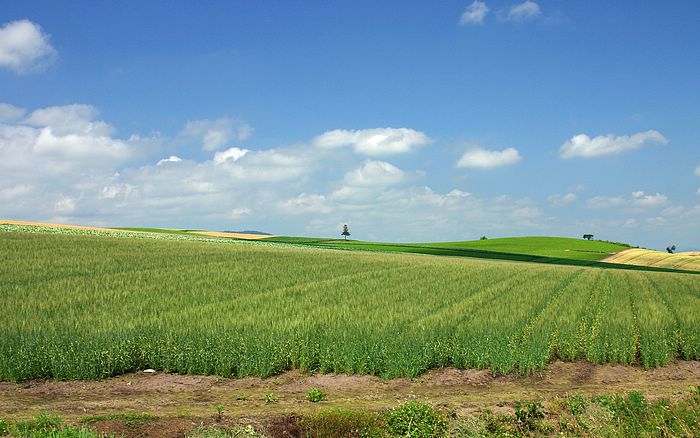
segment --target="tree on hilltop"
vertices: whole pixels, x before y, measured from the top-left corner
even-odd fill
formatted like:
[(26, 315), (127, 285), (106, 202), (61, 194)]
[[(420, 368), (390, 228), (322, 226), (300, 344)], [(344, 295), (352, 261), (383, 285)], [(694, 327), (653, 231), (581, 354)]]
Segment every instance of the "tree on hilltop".
[(584, 234), (583, 237), (583, 239), (588, 240), (590, 241), (594, 236), (593, 234)]
[(350, 236), (350, 233), (348, 229), (348, 225), (346, 223), (343, 227), (343, 231), (342, 231), (341, 235), (343, 235), (345, 240), (347, 240), (347, 237)]
[(671, 245), (667, 247), (666, 250), (668, 253), (673, 254), (676, 249), (676, 247), (675, 245)]

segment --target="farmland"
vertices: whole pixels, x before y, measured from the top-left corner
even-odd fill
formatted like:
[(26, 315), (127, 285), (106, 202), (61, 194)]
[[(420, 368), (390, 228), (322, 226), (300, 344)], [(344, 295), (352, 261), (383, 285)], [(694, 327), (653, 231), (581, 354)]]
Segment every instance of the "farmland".
[(98, 379), (146, 368), (188, 374), (214, 374), (226, 377), (271, 376), (292, 369), (327, 373), (369, 374), (388, 378), (417, 376), (435, 367), (490, 369), (494, 373), (529, 373), (556, 359), (657, 367), (675, 359), (700, 360), (700, 277), (696, 275), (619, 270), (503, 261), (344, 251), (231, 240), (203, 239), (164, 235), (160, 238), (134, 238), (127, 233), (104, 235), (25, 232), (21, 227), (4, 226), (0, 232), (0, 305), (5, 310), (0, 341), (0, 380), (20, 381), (34, 378), (71, 379)]
[(696, 252), (690, 252), (671, 254), (664, 252), (635, 248), (618, 253), (607, 258), (605, 262), (639, 266), (647, 266), (676, 269), (700, 271), (700, 253)]

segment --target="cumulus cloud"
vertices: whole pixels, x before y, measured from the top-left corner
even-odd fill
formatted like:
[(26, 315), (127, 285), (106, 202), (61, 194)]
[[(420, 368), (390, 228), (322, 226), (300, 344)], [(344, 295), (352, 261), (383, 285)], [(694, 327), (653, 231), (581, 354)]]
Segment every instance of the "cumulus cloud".
[(301, 193), (301, 194), (293, 198), (282, 201), (279, 205), (284, 212), (291, 214), (320, 213), (325, 214), (331, 212), (331, 208), (327, 205), (327, 201), (324, 195)]
[(253, 132), (253, 128), (249, 125), (245, 123), (239, 122), (227, 117), (223, 117), (215, 120), (204, 119), (200, 120), (188, 121), (183, 129), (178, 135), (178, 140), (183, 143), (192, 142), (200, 142), (203, 149), (209, 151), (217, 150), (224, 146), (231, 141), (242, 141), (248, 138)]
[(651, 195), (641, 191), (634, 191), (629, 197), (619, 196), (613, 196), (609, 197), (603, 196), (598, 196), (591, 198), (587, 201), (587, 206), (590, 208), (601, 208), (624, 207), (630, 208), (643, 209), (662, 206), (666, 204), (668, 200), (667, 196), (659, 193)]
[(541, 10), (539, 5), (535, 2), (530, 0), (527, 0), (522, 3), (517, 4), (510, 7), (505, 15), (505, 20), (509, 21), (518, 22), (522, 22), (530, 20), (535, 18), (541, 15)]
[(431, 143), (432, 139), (422, 132), (406, 128), (377, 128), (361, 130), (345, 130), (339, 129), (326, 132), (318, 136), (313, 140), (313, 144), (321, 148), (330, 149), (348, 146), (352, 147), (356, 153), (372, 156), (386, 156), (410, 152), (420, 146)]
[(168, 157), (160, 160), (159, 160), (156, 165), (160, 166), (169, 163), (174, 163), (182, 161), (183, 160), (179, 157), (175, 155), (172, 155)]
[(651, 143), (664, 144), (669, 142), (660, 132), (653, 130), (645, 131), (629, 136), (617, 136), (610, 134), (603, 136), (597, 136), (592, 138), (585, 134), (576, 135), (566, 142), (560, 147), (560, 157), (566, 159), (577, 157), (590, 158), (607, 155), (615, 154), (630, 150), (634, 150)]
[(94, 108), (86, 105), (69, 105), (35, 110), (23, 121), (13, 124), (0, 125), (0, 169), (4, 168), (6, 172), (16, 174), (28, 171), (33, 173), (44, 172), (51, 174), (68, 174), (76, 172), (84, 172), (100, 168), (110, 168), (133, 159), (158, 139), (144, 139), (138, 136), (132, 136), (126, 139), (119, 139), (112, 136), (114, 130), (109, 124), (96, 119), (97, 112)]
[(489, 9), (485, 3), (478, 0), (476, 0), (467, 6), (460, 18), (460, 25), (471, 24), (482, 24), (485, 18), (489, 11)]
[(238, 208), (233, 208), (231, 212), (230, 217), (235, 220), (243, 218), (243, 217), (251, 215), (254, 211), (249, 208), (244, 207), (240, 207)]
[(408, 177), (405, 172), (389, 163), (381, 161), (368, 160), (360, 167), (349, 172), (345, 176), (345, 183), (351, 186), (369, 187), (378, 186), (387, 186), (396, 184), (403, 181)]
[(569, 204), (577, 200), (577, 194), (572, 192), (562, 195), (558, 195), (560, 194), (550, 196), (547, 198), (550, 205), (554, 207), (561, 207)]
[(22, 108), (17, 107), (9, 104), (4, 103), (0, 103), (0, 123), (10, 122), (14, 122), (22, 118), (26, 111)]
[(457, 168), (473, 168), (488, 169), (516, 164), (523, 159), (515, 148), (509, 148), (502, 150), (490, 150), (479, 148), (472, 148), (463, 154), (455, 165)]
[(56, 51), (49, 43), (49, 36), (43, 32), (40, 26), (28, 20), (19, 20), (7, 23), (0, 28), (0, 66), (11, 70), (19, 74), (24, 74), (39, 71), (46, 67), (56, 55)]
[(218, 152), (214, 154), (213, 160), (215, 164), (224, 164), (227, 160), (236, 161), (245, 155), (250, 151), (246, 149), (241, 149), (236, 147), (232, 147), (224, 151)]

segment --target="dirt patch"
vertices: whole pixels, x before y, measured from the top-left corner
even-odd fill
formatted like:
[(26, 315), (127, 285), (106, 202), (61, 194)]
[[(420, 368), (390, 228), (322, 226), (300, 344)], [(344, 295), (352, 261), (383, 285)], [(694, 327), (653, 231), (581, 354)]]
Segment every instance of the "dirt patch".
[(420, 378), (421, 382), (429, 386), (444, 386), (467, 385), (486, 385), (494, 381), (496, 378), (490, 370), (463, 370), (452, 368), (440, 368), (442, 369), (431, 370)]
[(293, 438), (301, 437), (301, 428), (299, 422), (299, 418), (295, 416), (279, 416), (272, 419), (267, 429), (269, 435), (274, 438), (288, 438), (295, 437)]
[[(23, 389), (23, 393), (30, 396), (51, 397), (69, 397), (87, 394), (97, 397), (102, 396), (135, 394), (142, 393), (163, 393), (196, 392), (207, 391), (222, 379), (215, 376), (195, 376), (161, 373), (148, 373), (138, 372), (101, 381), (49, 381), (37, 380), (27, 382), (17, 385)], [(2, 383), (8, 387), (0, 386), (0, 392), (12, 388), (12, 384)]]
[(121, 437), (128, 438), (184, 438), (200, 425), (204, 425), (204, 422), (199, 422), (192, 418), (165, 418), (141, 422), (130, 426), (124, 422), (119, 420), (105, 420), (92, 422), (88, 424), (89, 429), (98, 433), (107, 435), (114, 434)]
[(192, 231), (189, 233), (213, 237), (234, 238), (250, 240), (256, 240), (268, 238), (276, 236), (268, 235), (253, 234), (239, 233), (219, 232), (205, 231)]

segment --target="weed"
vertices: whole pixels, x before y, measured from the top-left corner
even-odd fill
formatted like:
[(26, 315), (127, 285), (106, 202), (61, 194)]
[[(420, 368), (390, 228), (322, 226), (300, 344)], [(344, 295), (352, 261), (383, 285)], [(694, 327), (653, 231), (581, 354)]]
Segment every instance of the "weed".
[(215, 407), (217, 413), (217, 417), (220, 421), (222, 419), (224, 412), (225, 408), (223, 404), (216, 404)]
[(535, 430), (538, 424), (537, 421), (543, 419), (545, 415), (542, 403), (538, 402), (529, 402), (524, 405), (520, 402), (516, 402), (515, 407), (514, 419), (517, 424), (519, 429), (524, 430)]
[(567, 398), (565, 402), (568, 409), (571, 414), (575, 416), (578, 416), (585, 412), (587, 405), (587, 401), (583, 396), (579, 395), (574, 395)]
[(319, 402), (325, 399), (326, 395), (326, 393), (316, 388), (313, 388), (307, 392), (307, 399), (311, 402)]
[(277, 396), (273, 393), (268, 393), (266, 394), (265, 395), (265, 402), (269, 404), (276, 403), (278, 402), (278, 400)]

